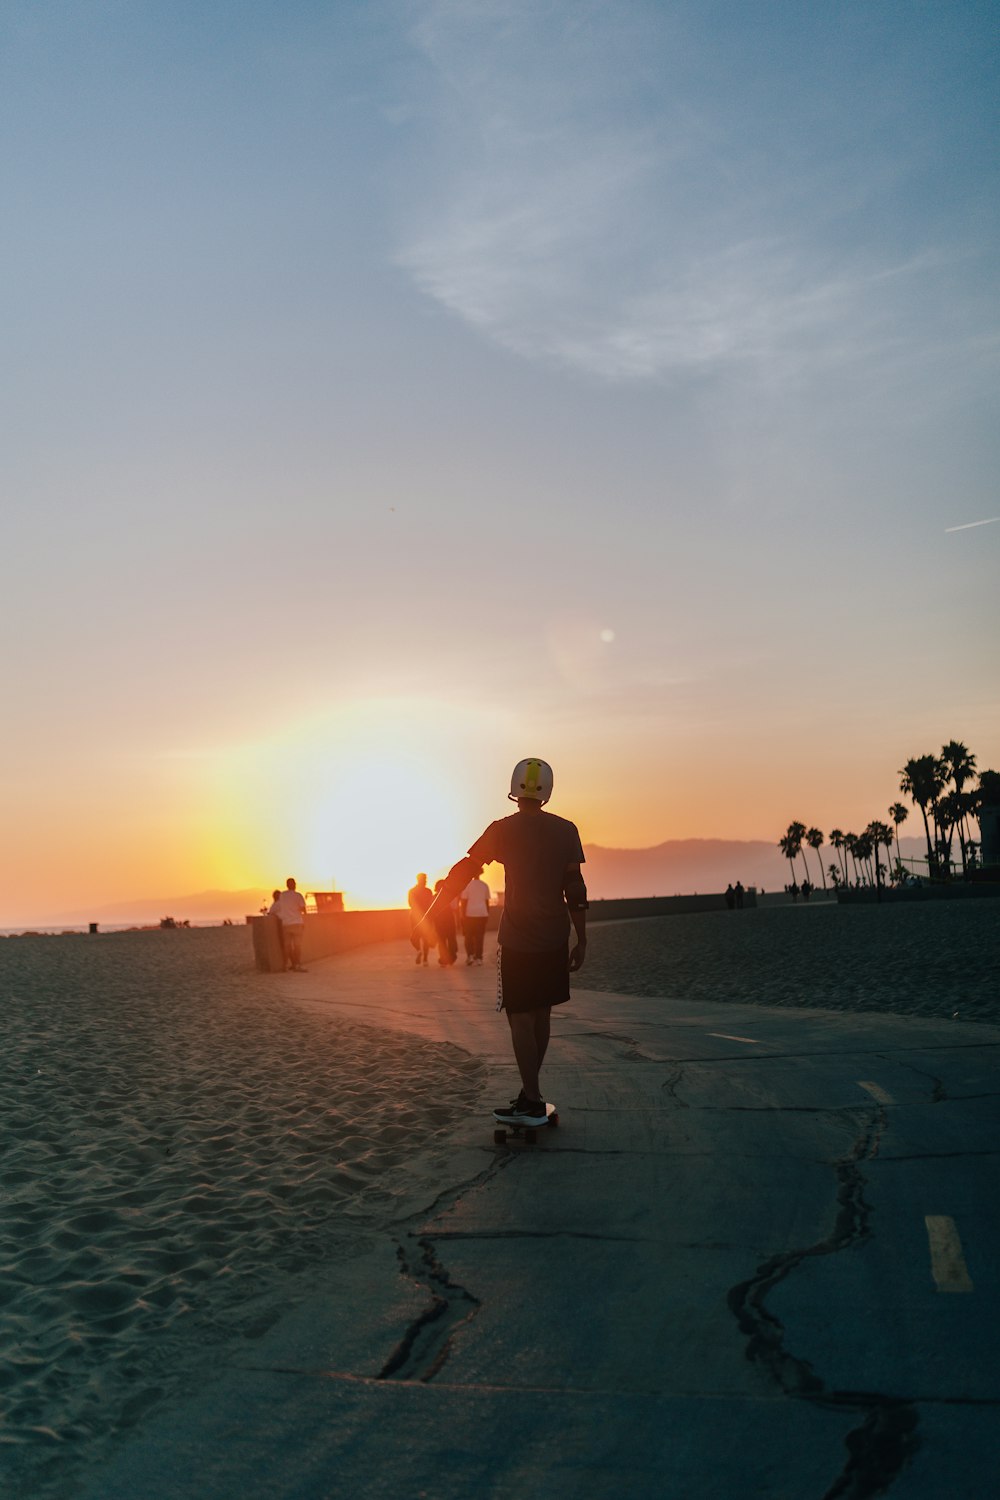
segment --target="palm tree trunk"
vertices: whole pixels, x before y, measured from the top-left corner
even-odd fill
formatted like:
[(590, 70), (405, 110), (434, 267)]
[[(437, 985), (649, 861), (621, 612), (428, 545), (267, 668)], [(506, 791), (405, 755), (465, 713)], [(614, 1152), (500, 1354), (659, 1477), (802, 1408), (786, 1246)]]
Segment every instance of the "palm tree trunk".
[(919, 803), (920, 808), (925, 828), (925, 835), (928, 853), (928, 874), (932, 879), (935, 871), (935, 855), (931, 840), (929, 824), (925, 804)]
[(962, 863), (963, 878), (967, 878), (968, 872), (966, 844), (960, 820), (953, 827), (953, 831), (957, 829), (959, 838)]

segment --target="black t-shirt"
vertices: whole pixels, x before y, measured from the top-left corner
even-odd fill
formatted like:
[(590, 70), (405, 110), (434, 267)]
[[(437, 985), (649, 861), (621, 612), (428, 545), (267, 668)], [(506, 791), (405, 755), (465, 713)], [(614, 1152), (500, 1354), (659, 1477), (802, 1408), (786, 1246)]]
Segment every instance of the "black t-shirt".
[(571, 923), (563, 892), (567, 866), (582, 864), (585, 858), (577, 826), (551, 813), (517, 813), (492, 823), (469, 850), (470, 858), (484, 865), (496, 861), (505, 866), (505, 895), (499, 935), (501, 945), (521, 952), (549, 952), (567, 943)]

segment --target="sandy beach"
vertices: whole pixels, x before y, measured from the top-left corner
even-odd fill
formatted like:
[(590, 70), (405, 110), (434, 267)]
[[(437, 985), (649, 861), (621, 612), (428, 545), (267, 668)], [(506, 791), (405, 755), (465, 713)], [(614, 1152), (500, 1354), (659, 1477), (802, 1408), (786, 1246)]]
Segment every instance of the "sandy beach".
[(254, 1300), (274, 1283), (327, 1259), (393, 1210), (416, 1142), (427, 1174), (435, 1171), (434, 1141), (473, 1106), (481, 1085), (482, 1063), (457, 1049), (289, 1008), (253, 970), (248, 931), (234, 928), (8, 940), (0, 945), (5, 1042), (0, 1069), (0, 1102), (6, 1126), (0, 1156), (0, 1344), (3, 1372), (0, 1466), (24, 1497), (74, 1493), (76, 1459), (94, 1461), (109, 1440), (190, 1379), (224, 1341), (243, 1337), (261, 1315)]
[(581, 978), (587, 988), (669, 998), (864, 1011), (991, 1022), (1000, 1021), (1000, 900), (983, 899), (884, 906), (839, 906), (831, 902), (649, 919), (592, 926), (586, 968)]
[[(488, 1065), (467, 1046), (365, 1024), (365, 996), (390, 975), (417, 987), (407, 944), (391, 944), (321, 966), (327, 986), (338, 973), (355, 976), (351, 1017), (312, 1002), (311, 976), (257, 975), (245, 928), (4, 940), (0, 947), (5, 1043), (0, 1069), (0, 1103), (7, 1123), (0, 1155), (1, 1466), (13, 1496), (58, 1500), (81, 1492), (81, 1478), (125, 1434), (204, 1377), (227, 1347), (263, 1334), (319, 1268), (352, 1254), (415, 1204), (429, 1204), (448, 1175), (458, 1126), (484, 1108)], [(1000, 907), (987, 901), (874, 909), (825, 906), (696, 915), (594, 926), (582, 988), (651, 997), (652, 1015), (672, 1000), (732, 1002), (996, 1022), (1000, 1015), (995, 976), (1000, 964)], [(492, 974), (453, 970), (456, 1005), (491, 1011)]]

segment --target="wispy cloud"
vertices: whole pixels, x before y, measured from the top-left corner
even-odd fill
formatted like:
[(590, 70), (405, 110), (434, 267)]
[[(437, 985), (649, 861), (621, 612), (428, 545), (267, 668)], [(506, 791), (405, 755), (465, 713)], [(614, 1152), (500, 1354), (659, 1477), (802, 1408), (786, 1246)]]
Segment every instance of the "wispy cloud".
[[(837, 203), (798, 166), (764, 162), (722, 125), (685, 81), (684, 39), (673, 34), (667, 9), (656, 18), (643, 7), (508, 3), (474, 4), (437, 0), (419, 8), (413, 36), (426, 61), (424, 115), (435, 119), (419, 170), (423, 197), (404, 233), (397, 259), (424, 292), (496, 343), (520, 355), (578, 369), (608, 380), (644, 379), (747, 367), (779, 380), (813, 370), (883, 361), (940, 343), (928, 291), (949, 260), (935, 251), (874, 251), (838, 226)], [(969, 318), (946, 337), (992, 357), (997, 345)], [(856, 207), (861, 161), (845, 198), (845, 218)], [(633, 101), (621, 79), (638, 80), (640, 102)]]
[(945, 528), (945, 533), (957, 532), (997, 523), (1000, 522), (1000, 517), (995, 517), (951, 527)]

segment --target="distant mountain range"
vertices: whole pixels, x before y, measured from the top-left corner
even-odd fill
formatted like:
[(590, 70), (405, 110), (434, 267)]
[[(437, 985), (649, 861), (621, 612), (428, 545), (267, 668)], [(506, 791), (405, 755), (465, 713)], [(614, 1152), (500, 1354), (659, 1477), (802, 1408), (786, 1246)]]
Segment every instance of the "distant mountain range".
[[(730, 882), (772, 891), (781, 890), (789, 879), (789, 866), (774, 842), (754, 841), (690, 839), (671, 840), (646, 849), (616, 849), (587, 844), (585, 873), (590, 897), (597, 899), (719, 892)], [(166, 915), (198, 923), (242, 921), (246, 915), (257, 913), (270, 892), (254, 888), (236, 891), (211, 890), (185, 895), (124, 900), (57, 917), (56, 921), (76, 925), (94, 920), (118, 924), (155, 922)], [(924, 840), (906, 836), (900, 840), (903, 858), (919, 858), (924, 851)], [(835, 859), (835, 851), (825, 845), (820, 852), (824, 868)], [(816, 879), (817, 863), (815, 854), (807, 849), (810, 879)], [(796, 864), (796, 878), (801, 880), (801, 859)]]
[[(731, 882), (768, 891), (782, 890), (790, 878), (789, 865), (775, 842), (707, 839), (671, 840), (647, 849), (614, 849), (593, 845), (585, 846), (586, 859), (585, 873), (590, 897), (600, 899), (720, 892)], [(923, 839), (902, 837), (900, 846), (903, 858), (919, 857), (925, 848)], [(805, 850), (810, 880), (820, 883), (816, 854), (810, 849)], [(826, 844), (818, 851), (824, 870), (837, 859), (836, 851)], [(796, 861), (796, 880), (802, 880), (802, 858)]]
[(227, 920), (242, 923), (246, 915), (257, 913), (265, 899), (270, 900), (270, 893), (257, 888), (244, 890), (210, 890), (192, 894), (159, 898), (129, 898), (61, 916), (52, 921), (75, 925), (95, 921), (117, 924), (134, 923), (138, 925), (156, 922), (166, 916), (172, 916), (179, 921), (188, 920), (197, 923), (221, 922)]

